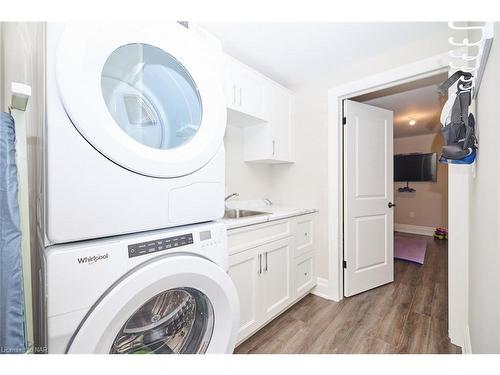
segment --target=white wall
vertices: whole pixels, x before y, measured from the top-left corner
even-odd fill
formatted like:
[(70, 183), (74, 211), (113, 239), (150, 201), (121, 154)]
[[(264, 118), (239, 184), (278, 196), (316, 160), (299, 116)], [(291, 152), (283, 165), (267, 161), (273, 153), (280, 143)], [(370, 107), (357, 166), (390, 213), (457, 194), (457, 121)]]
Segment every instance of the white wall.
[(271, 190), (271, 168), (269, 164), (255, 163), (244, 163), (244, 129), (239, 127), (228, 124), (226, 130), (224, 141), (226, 149), (226, 195), (236, 192), (241, 195), (236, 199), (250, 199), (269, 198)]
[(355, 61), (349, 69), (342, 71), (336, 71), (332, 66), (332, 73), (318, 82), (314, 82), (298, 91), (295, 96), (293, 117), (296, 137), (296, 163), (292, 165), (280, 165), (272, 166), (272, 200), (291, 206), (313, 206), (319, 208), (319, 249), (316, 262), (318, 266), (318, 277), (328, 278), (328, 248), (327, 205), (328, 201), (327, 190), (327, 155), (328, 89), (338, 85), (359, 79), (380, 72), (442, 53), (448, 51), (449, 47), (447, 39), (451, 34), (443, 33), (430, 36), (416, 42), (364, 61)]
[(495, 38), (477, 99), (477, 124), (479, 135), (479, 149), (476, 168), (476, 176), (471, 183), (470, 200), (469, 287), (468, 322), (472, 349), (472, 353), (500, 353), (500, 221), (499, 217), (500, 207), (500, 149), (499, 145), (500, 131), (500, 23), (495, 23)]

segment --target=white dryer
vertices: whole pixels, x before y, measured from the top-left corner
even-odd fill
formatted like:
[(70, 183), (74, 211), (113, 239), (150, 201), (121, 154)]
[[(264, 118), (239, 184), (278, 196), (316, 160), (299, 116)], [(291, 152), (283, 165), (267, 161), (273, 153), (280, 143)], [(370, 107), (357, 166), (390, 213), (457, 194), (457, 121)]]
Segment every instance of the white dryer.
[(46, 245), (84, 240), (214, 220), (223, 216), (225, 157), (223, 139), (226, 123), (226, 108), (222, 88), (222, 54), (220, 43), (210, 36), (175, 23), (153, 21), (147, 24), (86, 23), (48, 24), (46, 32), (46, 120), (43, 136), (44, 182), (40, 205), (44, 211), (41, 219)]
[(239, 321), (239, 304), (236, 288), (227, 273), (228, 259), (225, 225), (218, 223), (207, 223), (151, 232), (147, 234), (122, 236), (111, 239), (95, 240), (71, 244), (56, 245), (43, 250), (44, 258), (44, 286), (46, 322), (46, 340), (49, 353), (231, 353), (235, 346)]

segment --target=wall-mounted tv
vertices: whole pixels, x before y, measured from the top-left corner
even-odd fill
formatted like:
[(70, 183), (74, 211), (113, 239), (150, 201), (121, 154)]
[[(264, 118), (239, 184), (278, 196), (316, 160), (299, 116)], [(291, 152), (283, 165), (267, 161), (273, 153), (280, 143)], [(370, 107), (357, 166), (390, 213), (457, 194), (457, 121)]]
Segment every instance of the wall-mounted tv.
[(404, 154), (394, 155), (394, 181), (403, 182), (411, 182), (428, 181), (437, 182), (437, 153), (416, 153), (414, 154)]

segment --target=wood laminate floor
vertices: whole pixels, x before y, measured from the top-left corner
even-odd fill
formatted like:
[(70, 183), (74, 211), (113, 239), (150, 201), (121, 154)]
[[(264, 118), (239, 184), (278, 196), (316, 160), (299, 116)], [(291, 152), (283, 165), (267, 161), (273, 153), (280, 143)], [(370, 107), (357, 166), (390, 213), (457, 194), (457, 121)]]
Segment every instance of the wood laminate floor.
[(395, 278), (394, 282), (343, 300), (339, 302), (330, 301), (313, 295), (309, 295), (276, 318), (266, 326), (236, 348), (235, 353), (258, 353), (265, 354), (284, 353), (447, 353), (460, 354), (460, 348), (450, 343), (447, 334), (448, 329), (447, 262), (447, 242), (434, 240), (430, 237), (413, 236), (426, 239), (428, 246), (423, 266), (395, 259)]

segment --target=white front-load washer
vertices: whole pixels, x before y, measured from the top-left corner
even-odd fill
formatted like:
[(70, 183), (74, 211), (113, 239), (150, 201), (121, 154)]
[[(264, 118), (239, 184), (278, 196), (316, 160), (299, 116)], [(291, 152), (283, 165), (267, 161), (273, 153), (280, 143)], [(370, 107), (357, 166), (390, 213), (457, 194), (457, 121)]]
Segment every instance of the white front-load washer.
[(228, 262), (226, 228), (221, 223), (206, 223), (113, 238), (87, 241), (74, 244), (55, 245), (43, 250), (44, 265), (43, 270), (45, 304), (46, 342), (49, 353), (231, 353), (235, 346), (239, 321), (239, 303), (236, 288), (227, 273)]
[(70, 242), (171, 227), (217, 219), (223, 215), (225, 160), (223, 139), (226, 123), (226, 108), (222, 88), (222, 53), (219, 41), (197, 29), (188, 29), (176, 23), (153, 21), (147, 24), (125, 23), (93, 23), (47, 24), (45, 34), (45, 127), (42, 133), (44, 182), (39, 204), (45, 245)]

